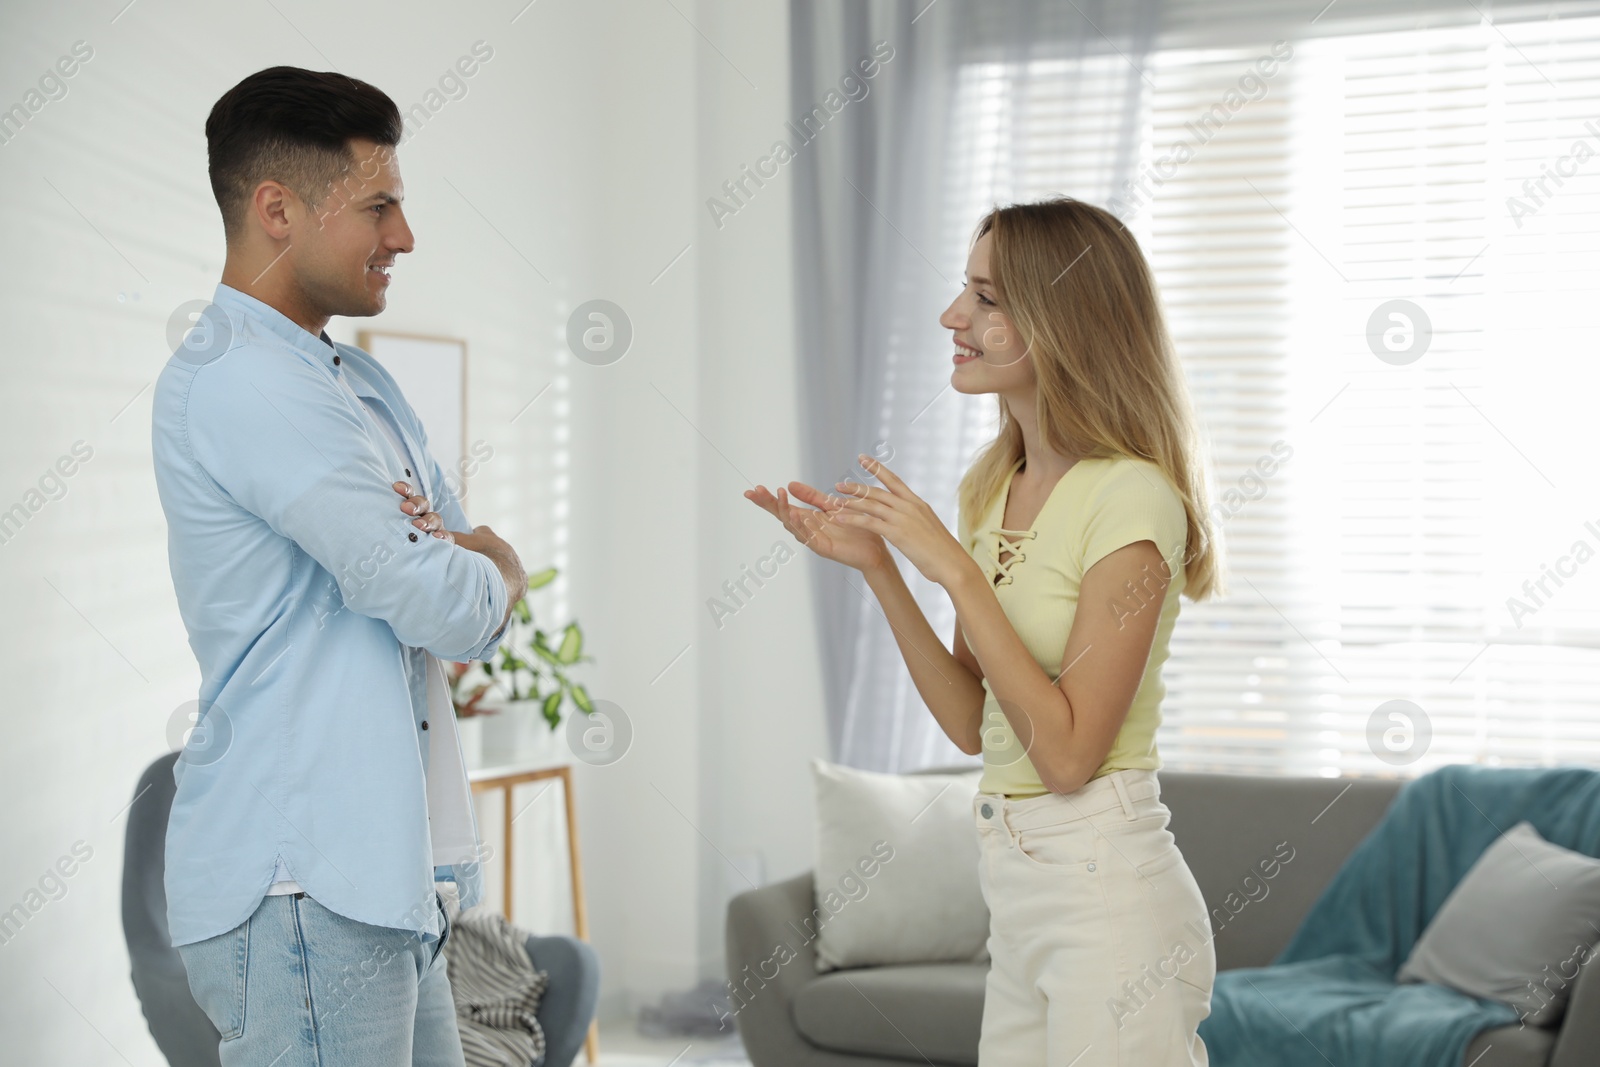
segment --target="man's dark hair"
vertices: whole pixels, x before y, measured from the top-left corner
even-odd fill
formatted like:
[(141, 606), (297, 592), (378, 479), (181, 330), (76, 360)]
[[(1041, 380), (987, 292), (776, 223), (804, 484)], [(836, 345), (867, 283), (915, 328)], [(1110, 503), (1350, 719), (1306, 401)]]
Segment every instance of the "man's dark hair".
[(261, 181), (270, 179), (283, 183), (312, 208), (318, 205), (351, 164), (350, 140), (360, 138), (391, 148), (399, 144), (404, 129), (399, 110), (388, 95), (366, 82), (334, 72), (319, 72), (279, 65), (248, 76), (216, 101), (206, 121), (210, 183), (224, 219), (226, 237), (232, 242), (241, 232), (248, 202)]

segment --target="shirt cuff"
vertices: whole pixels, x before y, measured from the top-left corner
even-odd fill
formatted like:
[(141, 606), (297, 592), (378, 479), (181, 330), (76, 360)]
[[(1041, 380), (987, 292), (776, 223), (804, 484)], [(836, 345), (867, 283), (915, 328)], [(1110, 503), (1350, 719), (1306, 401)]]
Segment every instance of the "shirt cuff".
[(506, 619), (489, 640), (491, 644), (501, 639), (508, 627), (510, 620), (509, 614)]

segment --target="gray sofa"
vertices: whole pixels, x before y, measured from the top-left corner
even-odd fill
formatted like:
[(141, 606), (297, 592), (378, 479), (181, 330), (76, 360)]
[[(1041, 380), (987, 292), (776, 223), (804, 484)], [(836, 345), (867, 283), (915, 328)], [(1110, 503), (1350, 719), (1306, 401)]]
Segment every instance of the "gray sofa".
[[(1402, 784), (1395, 780), (1261, 777), (1162, 772), (1162, 798), (1173, 812), (1170, 827), (1211, 909), (1218, 970), (1268, 965), (1278, 955), (1342, 862), (1384, 814)], [(817, 974), (813, 945), (803, 944), (772, 980), (743, 992), (735, 1021), (754, 1067), (863, 1067), (870, 1064), (976, 1065), (987, 963), (937, 963), (863, 968)], [(1600, 965), (1588, 965), (1578, 975), (1563, 1027), (1553, 1030), (1514, 1026), (1480, 1032), (1466, 1051), (1463, 1067), (1591, 1067), (1600, 1062)], [(778, 943), (796, 945), (789, 923), (798, 924), (814, 908), (812, 877), (809, 873), (735, 896), (727, 912), (726, 955), (729, 976), (745, 980)], [(1240, 880), (1285, 841), (1295, 853), (1264, 886), (1243, 887)]]

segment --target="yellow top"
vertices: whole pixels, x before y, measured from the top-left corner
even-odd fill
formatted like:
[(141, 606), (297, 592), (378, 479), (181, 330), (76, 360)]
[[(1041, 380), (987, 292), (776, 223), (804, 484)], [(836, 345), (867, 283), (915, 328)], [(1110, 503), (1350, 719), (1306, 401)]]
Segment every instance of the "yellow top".
[[(1076, 610), (1081, 579), (1091, 566), (1116, 549), (1144, 540), (1153, 541), (1175, 576), (1162, 595), (1159, 573), (1126, 592), (1126, 602), (1112, 606), (1111, 611), (1134, 613), (1161, 596), (1159, 623), (1145, 671), (1125, 721), (1094, 778), (1119, 769), (1159, 768), (1155, 739), (1165, 687), (1160, 676), (1185, 579), (1182, 562), (1186, 543), (1186, 514), (1181, 498), (1156, 464), (1140, 459), (1116, 457), (1078, 460), (1056, 483), (1031, 528), (1023, 531), (1001, 529), (1012, 477), (1024, 461), (1014, 464), (986, 512), (974, 523), (962, 522), (962, 543), (987, 575), (1004, 612), (1025, 646), (1047, 676), (1057, 681)], [(1048, 792), (985, 679), (982, 735), (984, 764), (979, 790), (1011, 796), (1034, 796)]]

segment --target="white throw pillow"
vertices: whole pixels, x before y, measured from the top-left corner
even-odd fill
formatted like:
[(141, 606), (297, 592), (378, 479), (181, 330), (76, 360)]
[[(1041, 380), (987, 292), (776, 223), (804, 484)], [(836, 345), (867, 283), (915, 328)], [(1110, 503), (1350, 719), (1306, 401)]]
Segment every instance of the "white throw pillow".
[(981, 773), (900, 775), (869, 772), (813, 759), (817, 819), (814, 910), (796, 934), (807, 939), (815, 938), (818, 971), (873, 965), (943, 961), (986, 961), (989, 914), (978, 883), (979, 850), (971, 807)]

